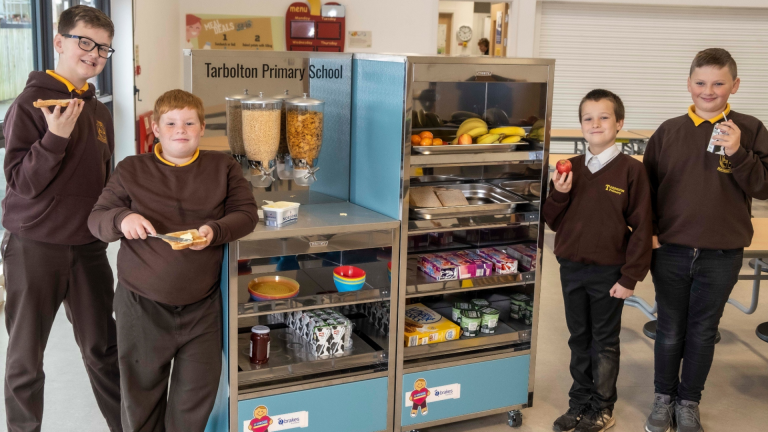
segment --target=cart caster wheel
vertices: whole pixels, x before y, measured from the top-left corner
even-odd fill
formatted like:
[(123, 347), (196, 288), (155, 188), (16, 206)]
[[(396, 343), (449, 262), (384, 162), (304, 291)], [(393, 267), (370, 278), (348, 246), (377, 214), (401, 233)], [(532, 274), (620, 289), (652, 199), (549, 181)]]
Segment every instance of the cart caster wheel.
[(523, 417), (522, 412), (518, 410), (508, 411), (508, 425), (513, 428), (518, 428), (522, 426), (523, 422)]

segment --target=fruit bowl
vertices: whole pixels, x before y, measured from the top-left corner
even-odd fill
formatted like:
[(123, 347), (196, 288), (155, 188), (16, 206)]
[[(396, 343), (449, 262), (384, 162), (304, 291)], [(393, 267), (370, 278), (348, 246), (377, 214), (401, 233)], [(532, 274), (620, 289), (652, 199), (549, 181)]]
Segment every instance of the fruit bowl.
[(297, 296), (299, 291), (299, 283), (293, 279), (281, 276), (263, 276), (254, 279), (249, 283), (248, 288), (249, 294), (252, 300), (257, 301), (270, 301), (291, 298)]
[(365, 285), (366, 274), (364, 270), (353, 266), (341, 266), (334, 269), (334, 282), (338, 291), (343, 292), (360, 290)]

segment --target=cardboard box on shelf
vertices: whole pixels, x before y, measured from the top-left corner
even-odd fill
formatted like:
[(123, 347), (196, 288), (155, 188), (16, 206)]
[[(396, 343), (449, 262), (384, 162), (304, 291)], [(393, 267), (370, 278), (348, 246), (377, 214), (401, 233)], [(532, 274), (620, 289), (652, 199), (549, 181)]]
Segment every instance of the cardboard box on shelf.
[(507, 247), (506, 251), (508, 255), (518, 260), (520, 269), (526, 271), (533, 271), (536, 269), (537, 253), (536, 244), (526, 243), (528, 244), (518, 244)]
[(494, 271), (495, 274), (512, 274), (518, 272), (518, 264), (517, 260), (509, 256), (503, 251), (496, 248), (486, 248), (477, 250), (477, 254), (493, 263)]
[(438, 313), (420, 303), (406, 306), (405, 313), (405, 345), (406, 347), (443, 342), (458, 339), (461, 333), (460, 327)]
[(455, 280), (459, 278), (459, 271), (456, 265), (447, 260), (438, 254), (428, 254), (420, 256), (418, 266), (422, 271), (438, 281), (451, 280)]

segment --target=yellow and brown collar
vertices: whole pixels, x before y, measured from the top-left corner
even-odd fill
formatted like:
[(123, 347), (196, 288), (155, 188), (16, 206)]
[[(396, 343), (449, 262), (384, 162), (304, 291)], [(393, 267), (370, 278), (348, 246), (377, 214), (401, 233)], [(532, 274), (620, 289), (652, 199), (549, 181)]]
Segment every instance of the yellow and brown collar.
[(183, 167), (191, 164), (198, 158), (199, 154), (199, 149), (196, 150), (191, 160), (183, 164), (179, 165), (173, 163), (168, 161), (161, 156), (162, 152), (162, 148), (160, 143), (156, 143), (154, 147), (154, 152), (156, 157), (162, 162), (167, 165), (175, 167)]
[(74, 85), (70, 81), (63, 77), (59, 75), (52, 70), (47, 70), (46, 73), (54, 78), (59, 81), (66, 85), (69, 92), (75, 91), (81, 95), (89, 89), (89, 84), (87, 81), (82, 89), (76, 89)]
[[(690, 105), (688, 111), (688, 115), (692, 120), (697, 127), (704, 122), (708, 121), (713, 124), (718, 121), (723, 119), (723, 115), (722, 113), (715, 117), (711, 119), (704, 119), (698, 116), (695, 112), (695, 105)], [(727, 104), (724, 112), (727, 116), (729, 114), (731, 109), (730, 104)]]

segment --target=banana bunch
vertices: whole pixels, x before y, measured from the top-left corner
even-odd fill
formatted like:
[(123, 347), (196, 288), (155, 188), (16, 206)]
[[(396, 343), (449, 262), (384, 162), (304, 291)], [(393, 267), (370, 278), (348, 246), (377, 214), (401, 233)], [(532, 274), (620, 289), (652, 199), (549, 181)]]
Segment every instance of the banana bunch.
[(501, 138), (501, 134), (496, 134), (488, 133), (477, 138), (477, 144), (491, 144), (498, 143)]
[(451, 144), (455, 145), (458, 144), (458, 138), (465, 134), (469, 135), (473, 138), (477, 144), (495, 144), (502, 143), (506, 144), (519, 142), (526, 134), (524, 128), (508, 126), (496, 128), (489, 130), (487, 124), (484, 120), (477, 118), (470, 118), (461, 123), (457, 132), (456, 137)]
[(477, 118), (471, 118), (464, 121), (459, 127), (457, 133), (457, 137), (462, 135), (467, 134), (475, 138), (489, 133), (487, 124), (484, 120)]
[(498, 134), (503, 135), (508, 137), (513, 136), (523, 137), (527, 134), (524, 129), (520, 127), (509, 126), (507, 127), (501, 127), (492, 129), (488, 132), (491, 134)]
[[(477, 138), (477, 144), (509, 144), (521, 142), (522, 136), (517, 134), (521, 132), (513, 129), (518, 129), (522, 130), (522, 128), (512, 127), (507, 127), (503, 128), (499, 128), (493, 129), (486, 134)], [(503, 132), (511, 132), (515, 134), (503, 133)]]
[(529, 138), (535, 139), (539, 141), (544, 141), (544, 135), (545, 133), (544, 128), (545, 124), (544, 120), (539, 120), (534, 123), (530, 132), (528, 135)]

